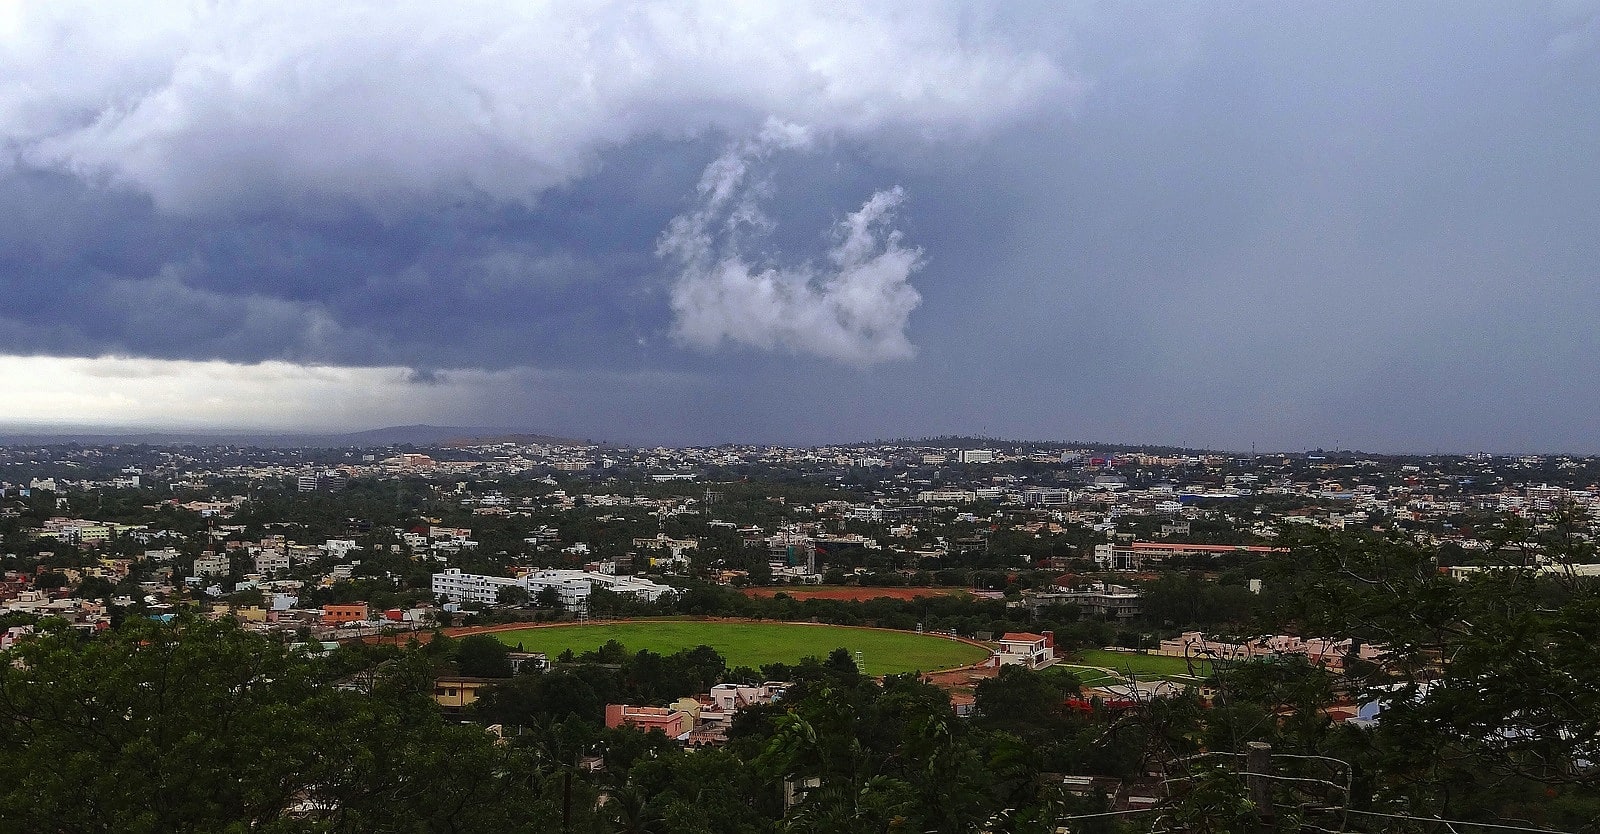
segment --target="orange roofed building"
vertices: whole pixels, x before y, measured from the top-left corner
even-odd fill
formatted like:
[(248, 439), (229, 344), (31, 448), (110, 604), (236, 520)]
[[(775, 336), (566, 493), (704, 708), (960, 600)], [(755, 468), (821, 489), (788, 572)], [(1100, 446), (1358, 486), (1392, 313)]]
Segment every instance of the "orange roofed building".
[(1031, 669), (1037, 669), (1055, 662), (1053, 633), (1040, 634), (1007, 632), (998, 641), (1000, 647), (994, 658), (994, 665), (1021, 665)]
[(607, 704), (604, 724), (609, 730), (624, 726), (631, 726), (645, 732), (655, 729), (660, 729), (670, 738), (677, 739), (685, 736), (693, 728), (693, 718), (689, 713), (669, 708), (625, 705), (621, 704)]

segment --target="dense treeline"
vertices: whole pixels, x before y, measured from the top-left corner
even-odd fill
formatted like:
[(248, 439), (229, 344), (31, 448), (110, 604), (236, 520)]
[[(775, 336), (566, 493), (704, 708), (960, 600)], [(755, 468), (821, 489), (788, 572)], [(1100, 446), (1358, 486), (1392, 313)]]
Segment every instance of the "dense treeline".
[[(753, 670), (726, 671), (721, 657), (705, 647), (665, 657), (612, 645), (544, 671), (509, 678), (474, 709), (474, 717), (503, 726), (503, 741), (480, 725), (449, 721), (427, 696), (440, 670), (460, 670), (466, 640), (403, 648), (365, 647), (314, 660), (227, 623), (184, 619), (169, 625), (137, 620), (100, 636), (50, 629), (9, 652), (0, 679), (0, 831), (645, 831), (720, 832), (908, 830), (965, 831), (1003, 814), (1007, 830), (1047, 830), (1046, 821), (1066, 807), (1100, 807), (1092, 801), (1076, 800), (1037, 778), (1047, 763), (1089, 762), (1061, 745), (1083, 745), (1090, 720), (1060, 710), (1061, 697), (1076, 690), (1075, 680), (1014, 671), (979, 688), (979, 702), (1004, 721), (965, 723), (954, 716), (945, 693), (908, 675), (877, 682), (858, 673), (846, 652), (760, 672), (797, 682), (783, 703), (742, 713), (725, 749), (688, 753), (658, 734), (601, 729), (598, 707), (611, 699), (664, 700), (702, 690), (718, 679), (757, 675)], [(587, 756), (604, 762), (600, 773), (579, 767)]]
[(491, 830), (533, 814), (550, 813), (529, 781), (511, 776), (520, 768), (521, 751), (498, 746), (479, 728), (447, 724), (428, 697), (432, 674), (416, 664), (397, 663), (359, 693), (333, 685), (332, 670), (228, 623), (187, 620), (172, 627), (139, 620), (91, 638), (69, 630), (46, 633), (11, 650), (0, 670), (0, 830), (55, 831), (450, 831)]

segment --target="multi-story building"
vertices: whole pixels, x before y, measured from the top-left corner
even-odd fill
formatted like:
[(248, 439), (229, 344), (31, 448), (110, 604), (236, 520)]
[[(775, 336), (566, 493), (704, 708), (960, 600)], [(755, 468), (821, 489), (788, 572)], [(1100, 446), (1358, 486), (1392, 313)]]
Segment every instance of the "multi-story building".
[(669, 738), (678, 739), (684, 737), (692, 727), (692, 717), (689, 713), (665, 707), (636, 706), (620, 704), (608, 704), (606, 710), (605, 725), (609, 730), (624, 726), (631, 726), (646, 732), (655, 729), (661, 729)]
[(351, 552), (357, 549), (357, 542), (352, 539), (327, 539), (320, 549), (331, 557), (337, 559), (347, 558)]
[(917, 495), (917, 501), (924, 503), (972, 503), (978, 499), (974, 491), (946, 489), (920, 491)]
[(255, 572), (266, 575), (273, 576), (288, 572), (290, 568), (290, 557), (282, 551), (274, 550), (261, 550), (254, 558)]
[(49, 518), (43, 525), (39, 535), (54, 537), (65, 542), (93, 543), (108, 540), (112, 532), (112, 525), (91, 520), (62, 518)]
[(1023, 491), (1023, 498), (1026, 504), (1032, 506), (1051, 507), (1068, 506), (1072, 500), (1072, 493), (1068, 489), (1049, 487), (1032, 487)]
[(1037, 669), (1054, 663), (1053, 635), (1048, 634), (1018, 633), (1008, 632), (1002, 636), (998, 642), (1000, 647), (994, 658), (995, 665), (1021, 665), (1031, 669)]
[(670, 587), (632, 576), (620, 576), (573, 570), (542, 570), (529, 572), (514, 578), (462, 573), (459, 569), (451, 568), (433, 575), (431, 588), (434, 595), (452, 602), (491, 604), (498, 602), (500, 590), (507, 587), (519, 587), (536, 597), (550, 587), (556, 589), (562, 608), (577, 610), (586, 607), (591, 590), (596, 585), (616, 593), (632, 596), (645, 601), (654, 601), (674, 590)]
[(329, 604), (322, 606), (322, 625), (334, 626), (357, 622), (366, 622), (369, 618), (369, 609), (366, 602), (345, 604)]
[(433, 574), (431, 582), (431, 591), (435, 597), (441, 597), (453, 602), (462, 603), (493, 604), (498, 601), (499, 590), (506, 587), (523, 587), (517, 579), (476, 574), (467, 574), (456, 568), (452, 568)]
[(217, 553), (208, 551), (194, 560), (193, 575), (197, 577), (207, 577), (226, 576), (231, 569), (230, 560), (226, 553)]
[(1163, 542), (1132, 542), (1126, 545), (1100, 544), (1095, 545), (1094, 557), (1098, 568), (1109, 570), (1139, 570), (1149, 563), (1159, 563), (1176, 556), (1214, 556), (1243, 553), (1259, 556), (1288, 553), (1288, 549), (1258, 546), (1203, 544)]
[(1083, 614), (1098, 618), (1131, 619), (1141, 612), (1140, 594), (1134, 589), (1114, 584), (1095, 582), (1063, 586), (1059, 583), (1067, 580), (1058, 580), (1058, 585), (1048, 590), (1023, 592), (1023, 603), (1036, 613), (1049, 605), (1071, 605), (1077, 607)]

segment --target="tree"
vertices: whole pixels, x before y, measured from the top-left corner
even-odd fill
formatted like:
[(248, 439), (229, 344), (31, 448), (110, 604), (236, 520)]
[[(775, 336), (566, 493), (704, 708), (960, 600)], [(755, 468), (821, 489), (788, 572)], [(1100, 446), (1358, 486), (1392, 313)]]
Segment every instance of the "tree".
[(509, 657), (509, 648), (490, 634), (477, 634), (460, 638), (456, 651), (456, 665), (462, 675), (493, 678), (508, 678), (512, 676), (512, 669)]
[(382, 680), (367, 694), (331, 687), (321, 665), (223, 619), (214, 622), (184, 616), (167, 625), (137, 618), (92, 638), (67, 628), (45, 631), (0, 655), (0, 796), (0, 831), (256, 831), (503, 830), (551, 824), (515, 773), (525, 770), (515, 751), (498, 748), (482, 730), (445, 724), (431, 698), (407, 682)]
[(115, 585), (104, 577), (92, 576), (84, 579), (73, 592), (76, 597), (87, 599), (107, 599), (115, 593)]
[(536, 603), (539, 607), (556, 610), (561, 610), (562, 606), (559, 589), (552, 585), (550, 585), (541, 589), (539, 593), (535, 596)]
[[(1270, 582), (1279, 587), (1277, 618), (1294, 623), (1305, 633), (1350, 636), (1387, 651), (1382, 664), (1352, 664), (1342, 684), (1382, 708), (1374, 731), (1342, 740), (1343, 754), (1376, 775), (1364, 787), (1367, 802), (1414, 814), (1501, 819), (1508, 815), (1535, 820), (1546, 827), (1569, 828), (1589, 824), (1600, 809), (1591, 799), (1600, 788), (1600, 773), (1592, 765), (1600, 754), (1600, 665), (1593, 663), (1593, 646), (1600, 641), (1600, 580), (1562, 571), (1542, 579), (1533, 568), (1510, 566), (1486, 570), (1459, 581), (1437, 571), (1433, 552), (1398, 537), (1370, 534), (1333, 536), (1307, 531), (1297, 543), (1295, 557), (1279, 563)], [(1555, 547), (1549, 552), (1559, 567), (1570, 554)], [(1297, 683), (1290, 693), (1311, 691)]]
[(1078, 691), (1078, 681), (1070, 675), (1044, 675), (1016, 665), (1003, 665), (996, 677), (982, 680), (975, 689), (975, 703), (981, 722), (986, 726), (1010, 731), (1024, 737), (1050, 732), (1063, 726), (1066, 718), (1064, 699)]
[(514, 607), (526, 607), (532, 600), (532, 596), (525, 588), (515, 585), (501, 587), (497, 593), (497, 601), (499, 605)]

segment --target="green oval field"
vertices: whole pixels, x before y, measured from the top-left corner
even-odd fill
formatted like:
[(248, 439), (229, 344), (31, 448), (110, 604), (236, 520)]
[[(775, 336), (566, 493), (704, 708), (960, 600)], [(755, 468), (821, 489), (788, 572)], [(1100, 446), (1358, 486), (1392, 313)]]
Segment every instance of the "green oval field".
[(808, 656), (824, 658), (837, 647), (859, 653), (864, 673), (878, 675), (938, 670), (976, 663), (989, 656), (985, 649), (942, 637), (841, 626), (781, 623), (742, 623), (683, 621), (637, 621), (617, 623), (545, 627), (496, 632), (492, 635), (508, 645), (555, 656), (567, 648), (579, 652), (595, 649), (614, 639), (633, 651), (646, 650), (666, 654), (704, 644), (715, 648), (730, 666), (758, 667), (775, 662), (794, 663)]

